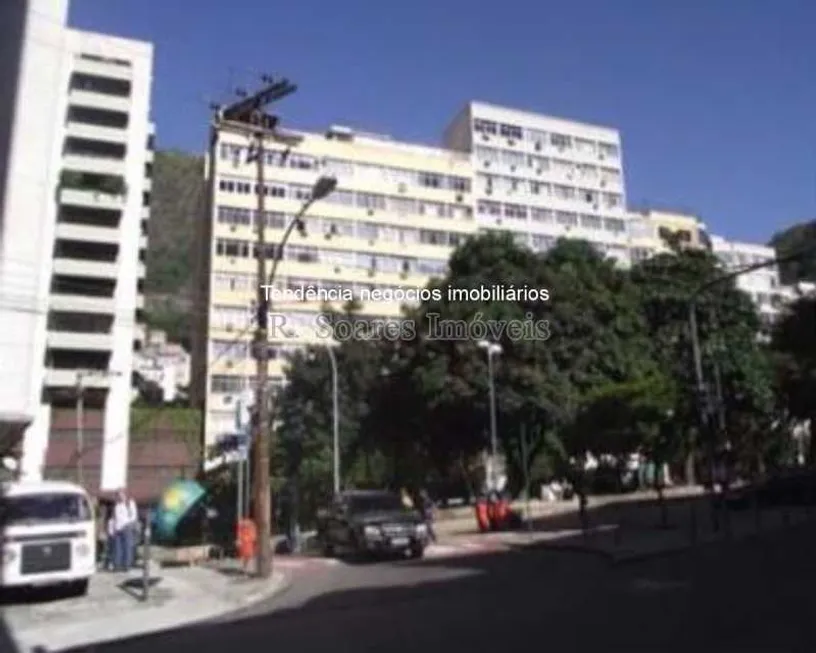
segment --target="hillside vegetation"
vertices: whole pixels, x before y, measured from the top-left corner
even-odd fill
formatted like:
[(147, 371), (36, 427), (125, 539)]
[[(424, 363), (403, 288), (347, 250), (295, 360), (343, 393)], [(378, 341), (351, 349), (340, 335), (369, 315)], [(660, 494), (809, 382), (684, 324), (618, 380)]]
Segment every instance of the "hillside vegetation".
[(148, 324), (152, 327), (166, 330), (171, 339), (182, 342), (189, 348), (193, 285), (192, 277), (196, 255), (194, 250), (196, 222), (200, 220), (205, 210), (204, 158), (177, 151), (160, 151), (155, 154), (146, 277), (146, 311)]
[(797, 260), (785, 263), (780, 266), (781, 279), (783, 284), (790, 284), (802, 281), (816, 282), (816, 220), (799, 223), (774, 235), (769, 243), (776, 251), (777, 256), (785, 256), (808, 249), (813, 250), (813, 254), (804, 256)]

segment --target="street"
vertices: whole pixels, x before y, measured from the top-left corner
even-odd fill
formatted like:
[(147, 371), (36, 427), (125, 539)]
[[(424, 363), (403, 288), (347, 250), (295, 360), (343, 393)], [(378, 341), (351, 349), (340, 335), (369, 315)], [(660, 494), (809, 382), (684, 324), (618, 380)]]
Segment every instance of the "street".
[(232, 649), (265, 650), (271, 647), (294, 651), (373, 650), (407, 651), (426, 650), (475, 651), (504, 648), (553, 647), (567, 651), (596, 650), (636, 652), (677, 651), (766, 652), (815, 650), (816, 640), (811, 620), (816, 608), (812, 585), (816, 528), (804, 526), (788, 532), (737, 544), (722, 544), (679, 555), (612, 567), (595, 555), (545, 550), (370, 564), (337, 564), (299, 575), (290, 591), (245, 613), (221, 621), (182, 630), (94, 647), (97, 653), (161, 653), (188, 649), (213, 653)]

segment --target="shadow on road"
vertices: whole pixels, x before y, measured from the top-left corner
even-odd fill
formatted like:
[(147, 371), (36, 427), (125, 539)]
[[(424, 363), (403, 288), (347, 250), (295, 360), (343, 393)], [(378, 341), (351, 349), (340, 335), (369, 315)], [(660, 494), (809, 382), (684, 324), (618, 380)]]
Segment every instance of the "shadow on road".
[(402, 584), (327, 592), (299, 607), (225, 624), (206, 625), (94, 647), (95, 653), (164, 652), (192, 649), (201, 653), (234, 650), (295, 650), (300, 653), (338, 651), (405, 651), (428, 650), (463, 651), (547, 649), (639, 653), (694, 651), (705, 653), (814, 650), (816, 639), (811, 625), (816, 606), (812, 585), (816, 529), (810, 524), (745, 541), (700, 549), (689, 555), (658, 559), (628, 567), (612, 567), (595, 558), (565, 552), (529, 550), (518, 555), (492, 554), (400, 562), (395, 565), (406, 572)]

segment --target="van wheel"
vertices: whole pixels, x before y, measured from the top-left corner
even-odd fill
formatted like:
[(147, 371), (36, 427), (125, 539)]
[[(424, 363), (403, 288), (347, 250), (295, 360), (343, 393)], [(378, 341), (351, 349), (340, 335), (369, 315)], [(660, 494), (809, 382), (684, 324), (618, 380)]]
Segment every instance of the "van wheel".
[(89, 579), (83, 579), (83, 580), (71, 582), (68, 586), (68, 592), (69, 596), (74, 597), (82, 597), (86, 595), (88, 591), (89, 585)]

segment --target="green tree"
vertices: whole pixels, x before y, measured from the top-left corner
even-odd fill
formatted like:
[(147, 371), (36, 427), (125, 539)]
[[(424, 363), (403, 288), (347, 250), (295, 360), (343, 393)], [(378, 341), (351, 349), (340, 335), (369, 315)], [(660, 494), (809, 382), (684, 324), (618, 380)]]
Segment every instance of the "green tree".
[[(689, 301), (695, 296), (699, 339), (703, 354), (704, 374), (711, 387), (716, 374), (720, 374), (722, 396), (731, 403), (746, 390), (745, 383), (751, 375), (749, 361), (760, 366), (756, 341), (760, 322), (750, 298), (736, 288), (733, 280), (718, 283), (701, 292), (696, 292), (706, 283), (722, 278), (724, 272), (713, 255), (706, 251), (684, 250), (674, 254), (663, 254), (641, 262), (632, 269), (631, 276), (639, 288), (643, 311), (649, 326), (650, 337), (660, 368), (671, 377), (676, 389), (676, 404), (673, 412), (686, 456), (686, 481), (693, 482), (695, 477), (694, 462), (697, 451), (704, 444), (712, 450), (718, 445), (713, 431), (708, 438), (702, 438), (699, 429), (699, 410), (689, 329)], [(731, 352), (752, 352), (743, 356), (732, 356)]]
[(779, 373), (779, 392), (786, 408), (794, 418), (804, 421), (809, 421), (811, 430), (808, 458), (810, 464), (816, 463), (816, 438), (811, 437), (816, 418), (816, 352), (816, 297), (801, 297), (789, 307), (775, 325), (772, 336), (772, 347), (775, 352)]

